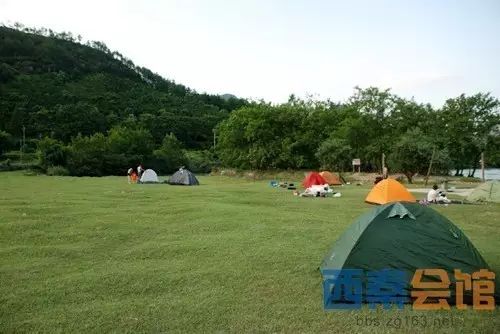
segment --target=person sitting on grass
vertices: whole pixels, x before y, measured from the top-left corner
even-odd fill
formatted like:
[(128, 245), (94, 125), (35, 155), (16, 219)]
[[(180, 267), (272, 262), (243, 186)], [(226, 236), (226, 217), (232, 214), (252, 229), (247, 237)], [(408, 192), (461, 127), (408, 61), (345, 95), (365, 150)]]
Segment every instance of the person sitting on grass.
[(434, 184), (432, 189), (428, 192), (427, 197), (427, 202), (430, 203), (448, 204), (452, 201), (448, 199), (446, 193), (443, 191), (438, 191), (438, 185)]
[(427, 202), (432, 203), (437, 203), (437, 198), (439, 193), (438, 190), (438, 186), (435, 184), (434, 184), (431, 190), (428, 192), (427, 197)]
[(448, 199), (446, 193), (443, 191), (439, 191), (438, 195), (436, 199), (437, 203), (444, 204), (448, 204), (452, 202), (452, 201)]

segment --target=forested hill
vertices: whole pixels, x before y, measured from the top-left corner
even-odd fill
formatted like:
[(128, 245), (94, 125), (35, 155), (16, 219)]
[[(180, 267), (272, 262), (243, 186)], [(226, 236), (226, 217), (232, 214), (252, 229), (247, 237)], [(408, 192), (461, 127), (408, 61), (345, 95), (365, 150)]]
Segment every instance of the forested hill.
[(160, 143), (166, 134), (173, 133), (188, 148), (202, 148), (211, 145), (212, 129), (233, 110), (245, 104), (245, 100), (197, 93), (184, 86), (165, 79), (145, 68), (138, 67), (118, 52), (111, 52), (103, 42), (88, 42), (82, 45), (80, 36), (75, 37), (70, 33), (56, 33), (46, 29), (12, 28), (0, 26), (0, 129), (8, 133), (14, 138), (22, 136), (22, 127), (26, 126), (26, 138), (39, 138), (47, 136), (66, 142), (78, 134), (87, 135), (100, 132), (105, 133), (114, 126), (142, 127), (150, 131), (156, 143)]

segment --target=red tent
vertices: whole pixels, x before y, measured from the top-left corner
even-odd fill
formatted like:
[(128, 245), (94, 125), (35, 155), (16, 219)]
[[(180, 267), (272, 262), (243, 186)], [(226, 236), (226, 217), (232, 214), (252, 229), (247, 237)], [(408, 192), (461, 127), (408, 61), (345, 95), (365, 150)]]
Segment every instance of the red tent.
[(306, 188), (308, 188), (313, 185), (320, 185), (327, 184), (326, 180), (318, 173), (316, 172), (311, 172), (305, 177), (302, 183), (302, 185)]

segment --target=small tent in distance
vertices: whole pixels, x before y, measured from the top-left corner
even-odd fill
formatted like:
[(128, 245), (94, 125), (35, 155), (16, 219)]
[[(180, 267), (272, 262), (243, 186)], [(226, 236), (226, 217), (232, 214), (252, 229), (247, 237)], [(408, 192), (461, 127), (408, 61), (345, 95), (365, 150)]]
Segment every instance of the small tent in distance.
[(328, 171), (322, 171), (320, 174), (323, 178), (330, 186), (335, 185), (342, 185), (342, 183), (338, 176)]
[(174, 185), (187, 185), (191, 186), (195, 185), (199, 185), (199, 182), (193, 173), (192, 174), (189, 170), (182, 168), (181, 168), (169, 178), (168, 183)]
[[(322, 274), (328, 276), (329, 270), (336, 270), (357, 268), (366, 271), (376, 271), (390, 268), (394, 268), (405, 272), (409, 278), (404, 290), (409, 295), (411, 287), (409, 281), (417, 269), (428, 268), (438, 268), (443, 269), (448, 273), (453, 285), (454, 271), (458, 269), (465, 273), (471, 274), (482, 269), (491, 269), (481, 255), (461, 230), (445, 217), (429, 207), (422, 206), (416, 203), (408, 203), (396, 202), (374, 208), (357, 219), (340, 237), (325, 257), (320, 267)], [(472, 297), (472, 291), (466, 291), (468, 299)], [(498, 295), (498, 285), (494, 294)], [(451, 293), (455, 292), (456, 288), (451, 288)], [(456, 299), (450, 297), (450, 302)]]
[(302, 183), (302, 184), (304, 188), (308, 188), (312, 186), (313, 185), (323, 185), (328, 183), (326, 181), (319, 173), (315, 172), (309, 172), (311, 173), (307, 174)]
[(496, 180), (497, 181), (489, 181), (484, 183), (476, 188), (467, 196), (465, 200), (472, 203), (487, 202), (500, 203), (500, 181)]
[(364, 201), (371, 204), (384, 204), (392, 202), (402, 201), (411, 202), (416, 202), (416, 198), (400, 183), (393, 179), (384, 179), (376, 184), (369, 193)]
[(150, 169), (148, 169), (144, 171), (140, 179), (140, 183), (158, 183), (159, 181), (157, 174), (154, 170)]

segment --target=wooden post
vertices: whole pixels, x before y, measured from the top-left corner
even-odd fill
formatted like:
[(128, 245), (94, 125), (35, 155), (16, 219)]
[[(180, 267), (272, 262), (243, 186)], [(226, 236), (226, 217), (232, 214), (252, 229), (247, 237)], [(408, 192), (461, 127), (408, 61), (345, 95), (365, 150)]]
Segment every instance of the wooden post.
[(484, 152), (482, 152), (481, 155), (481, 174), (482, 182), (485, 182), (485, 165), (484, 156)]
[(386, 154), (382, 153), (382, 175), (384, 174), (385, 166), (385, 155)]
[(434, 146), (433, 151), (431, 157), (431, 159), (429, 165), (429, 166), (425, 180), (425, 186), (427, 186), (429, 177), (430, 175), (433, 162), (435, 154), (435, 148)]

